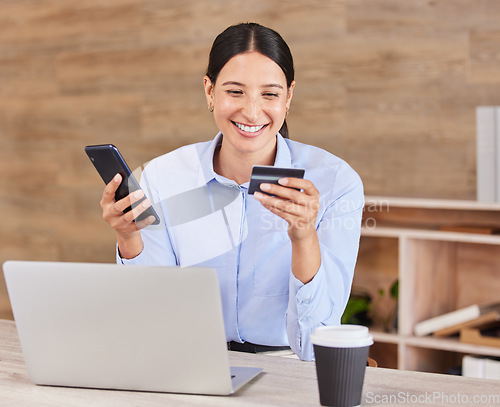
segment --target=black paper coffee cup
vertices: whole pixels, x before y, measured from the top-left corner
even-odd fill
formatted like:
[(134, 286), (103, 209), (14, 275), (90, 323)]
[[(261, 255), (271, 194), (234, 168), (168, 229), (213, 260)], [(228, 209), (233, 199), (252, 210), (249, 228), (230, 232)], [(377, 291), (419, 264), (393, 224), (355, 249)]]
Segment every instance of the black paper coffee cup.
[(325, 406), (346, 407), (359, 406), (361, 402), (362, 391), (369, 347), (373, 344), (373, 340), (366, 327), (351, 325), (343, 325), (339, 326), (330, 326), (317, 328), (311, 336), (311, 340), (314, 346), (318, 384), (321, 405)]

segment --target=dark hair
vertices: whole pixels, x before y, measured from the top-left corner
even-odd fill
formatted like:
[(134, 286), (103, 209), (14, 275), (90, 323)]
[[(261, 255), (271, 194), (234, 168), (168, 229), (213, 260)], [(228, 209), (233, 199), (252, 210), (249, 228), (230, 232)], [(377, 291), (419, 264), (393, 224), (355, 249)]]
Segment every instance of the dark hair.
[[(294, 79), (294, 70), (293, 59), (289, 47), (281, 36), (275, 31), (256, 23), (242, 23), (229, 27), (217, 36), (212, 46), (210, 53), (208, 66), (206, 75), (214, 85), (221, 70), (224, 66), (232, 57), (245, 52), (254, 51), (258, 52), (274, 61), (282, 70), (285, 75), (287, 83), (287, 87), (290, 87)], [(280, 130), (280, 134), (285, 138), (289, 138), (287, 125), (285, 120)]]

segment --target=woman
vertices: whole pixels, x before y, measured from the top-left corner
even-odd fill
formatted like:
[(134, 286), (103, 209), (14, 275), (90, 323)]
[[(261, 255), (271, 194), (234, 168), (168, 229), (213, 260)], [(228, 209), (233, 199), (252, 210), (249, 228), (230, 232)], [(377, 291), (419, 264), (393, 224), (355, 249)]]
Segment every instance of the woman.
[[(216, 38), (212, 47), (204, 87), (208, 106), (220, 131), (214, 140), (186, 146), (157, 158), (149, 163), (142, 174), (141, 184), (163, 218), (161, 227), (149, 226), (151, 219), (138, 223), (132, 222), (151, 202), (147, 200), (132, 211), (124, 214), (124, 209), (143, 196), (140, 191), (118, 202), (114, 202), (114, 193), (122, 179), (118, 176), (106, 186), (101, 202), (104, 218), (117, 232), (117, 261), (125, 264), (194, 265), (213, 267), (217, 270), (220, 284), (226, 333), (230, 349), (252, 351), (279, 349), (289, 346), (303, 361), (314, 358), (309, 336), (317, 326), (339, 324), (349, 295), (358, 248), (363, 201), (362, 183), (357, 175), (344, 161), (321, 149), (289, 140), (285, 119), (291, 104), (295, 84), (293, 62), (289, 48), (279, 34), (253, 22), (229, 27)], [(269, 194), (256, 193), (253, 197), (246, 193), (253, 165), (305, 168), (305, 179), (285, 178), (280, 180), (280, 185), (264, 184), (260, 187)]]

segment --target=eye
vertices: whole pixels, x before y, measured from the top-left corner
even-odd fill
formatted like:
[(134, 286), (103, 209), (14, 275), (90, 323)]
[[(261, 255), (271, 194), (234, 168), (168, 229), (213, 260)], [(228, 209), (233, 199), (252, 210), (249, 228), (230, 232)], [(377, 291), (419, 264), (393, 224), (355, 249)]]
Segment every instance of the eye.
[(238, 96), (243, 94), (244, 93), (240, 90), (226, 90), (226, 93), (233, 96)]
[(264, 97), (270, 99), (278, 98), (279, 96), (279, 94), (277, 93), (267, 92), (263, 94)]

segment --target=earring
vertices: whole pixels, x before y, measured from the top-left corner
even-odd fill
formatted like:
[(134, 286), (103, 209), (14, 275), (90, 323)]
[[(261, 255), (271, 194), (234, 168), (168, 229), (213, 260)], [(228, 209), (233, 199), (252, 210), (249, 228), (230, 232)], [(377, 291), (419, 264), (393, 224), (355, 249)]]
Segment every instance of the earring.
[(208, 107), (208, 111), (212, 113), (214, 111), (214, 107), (211, 103)]

